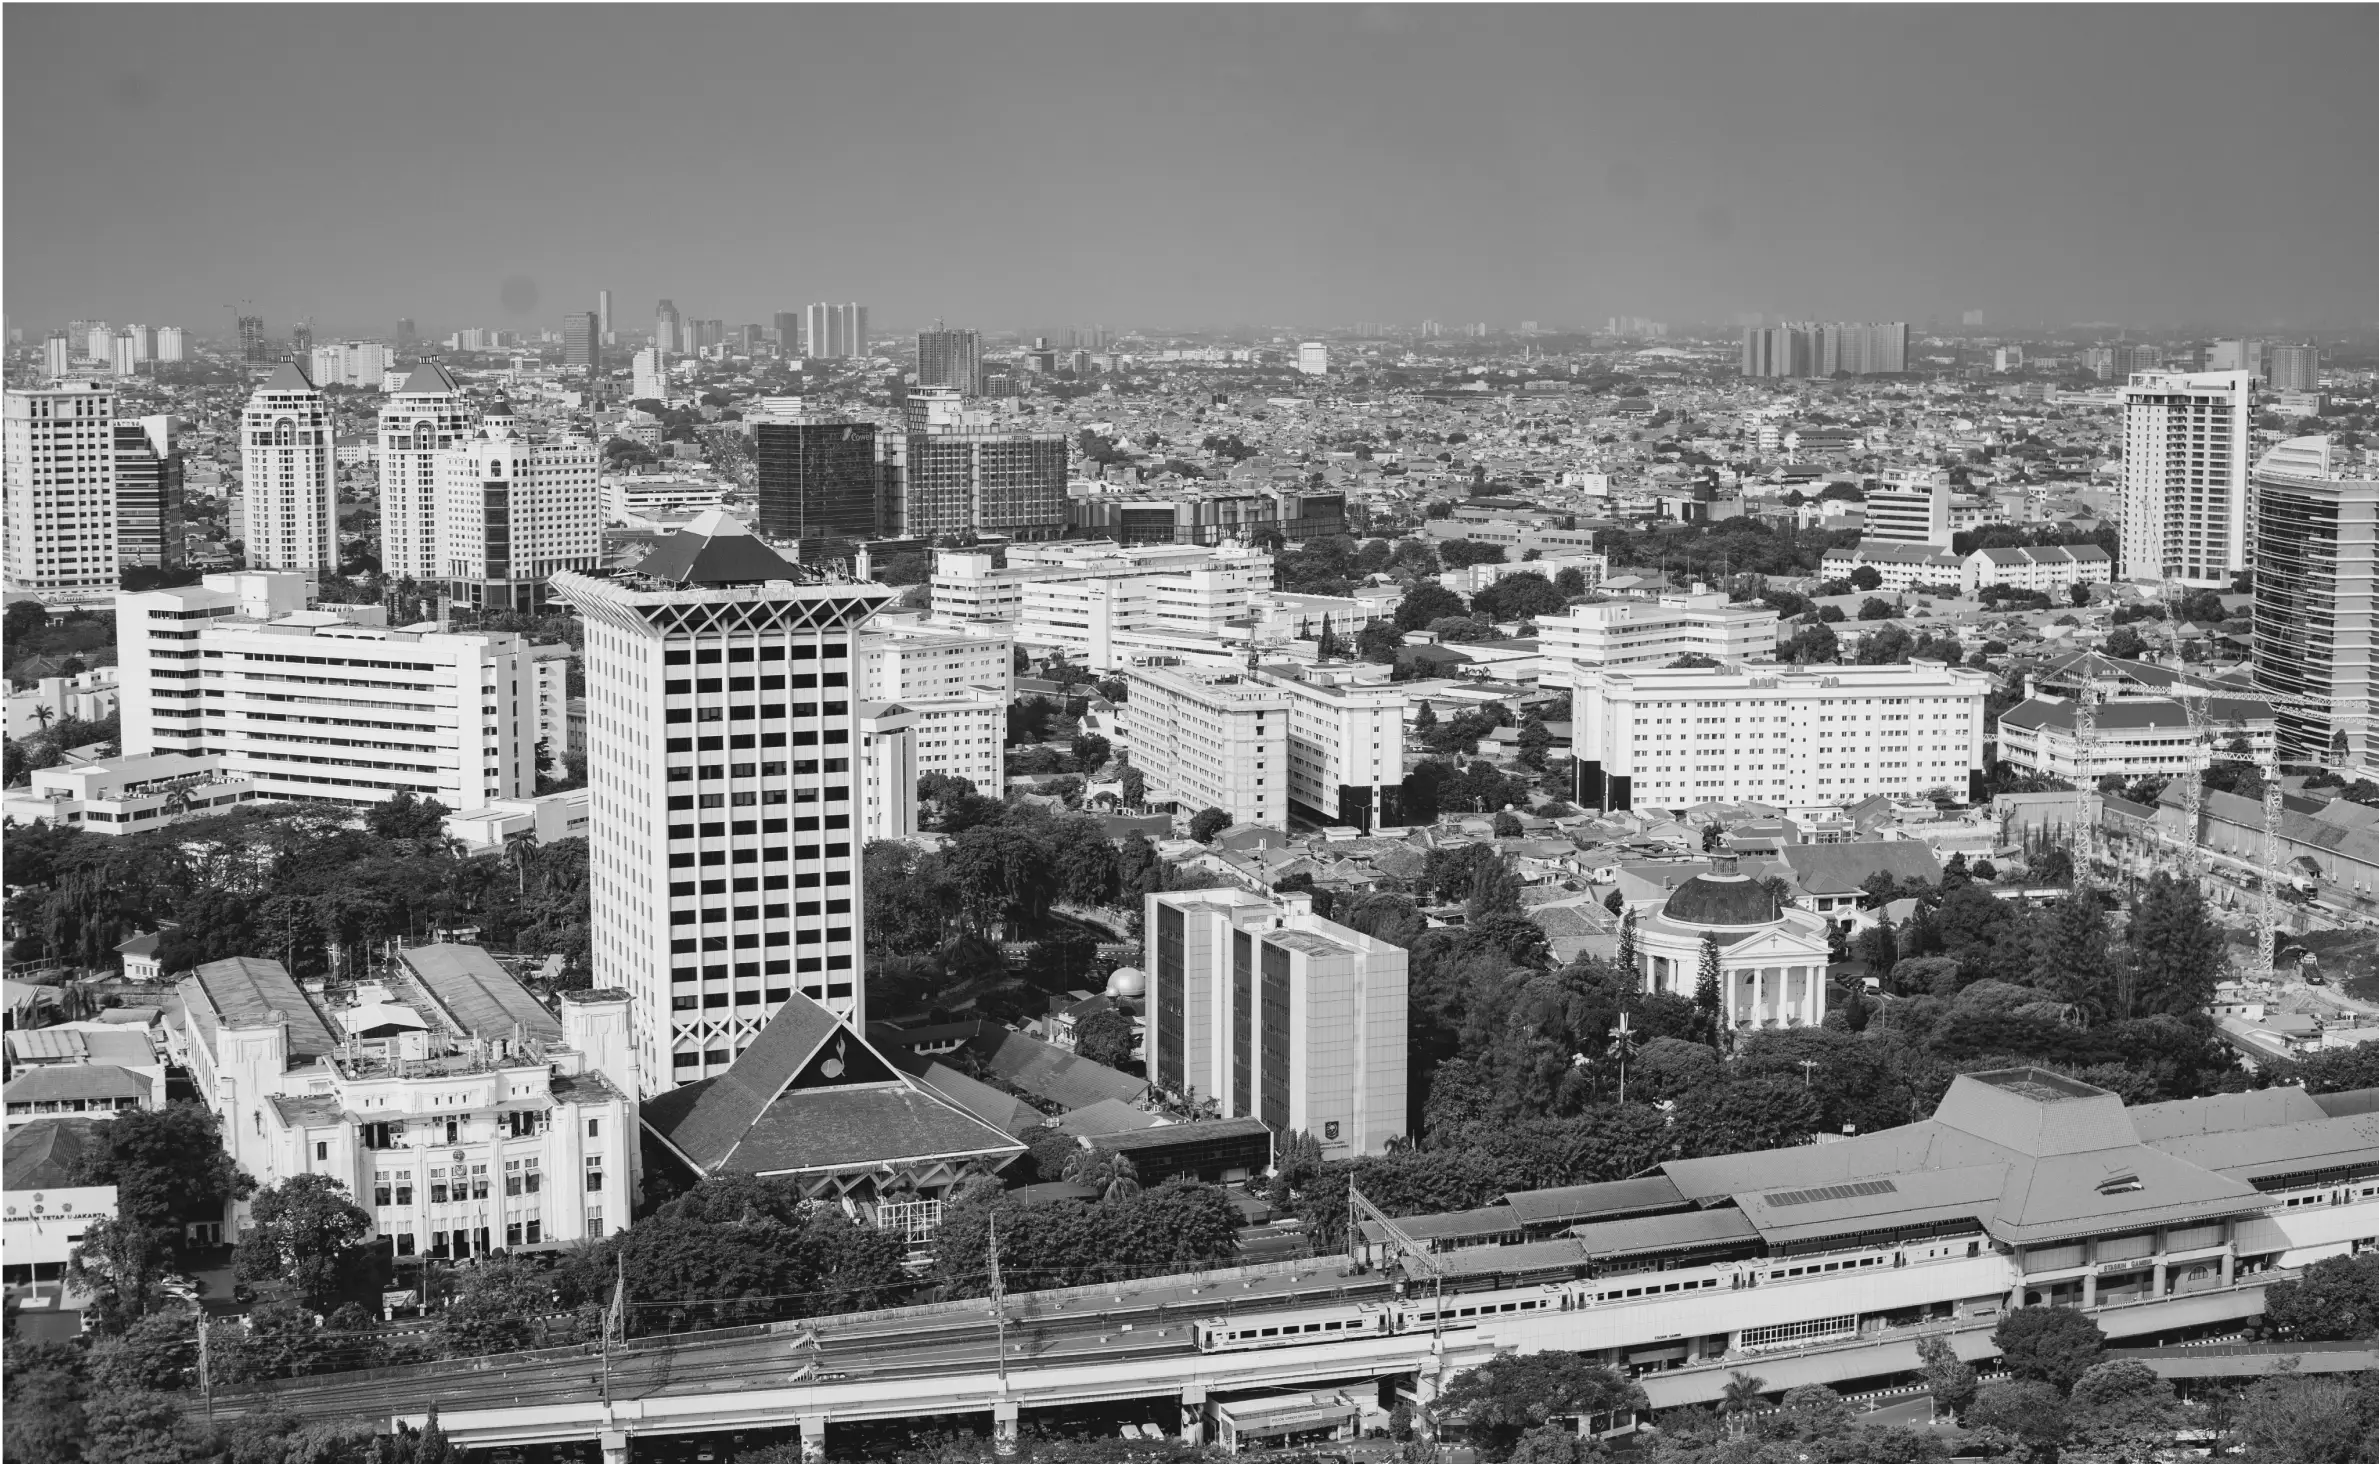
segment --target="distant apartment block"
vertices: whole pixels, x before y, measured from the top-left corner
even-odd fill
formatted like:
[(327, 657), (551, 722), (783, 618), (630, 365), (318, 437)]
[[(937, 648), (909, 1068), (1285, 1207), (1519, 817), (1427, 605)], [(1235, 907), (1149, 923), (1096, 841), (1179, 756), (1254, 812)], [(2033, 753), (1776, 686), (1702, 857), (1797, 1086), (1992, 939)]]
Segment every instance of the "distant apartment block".
[(1550, 690), (1574, 687), (1579, 670), (1591, 668), (1662, 667), (1685, 655), (1701, 655), (1724, 661), (1772, 660), (1778, 646), (1780, 615), (1765, 606), (1732, 606), (1723, 592), (1697, 584), (1684, 593), (1663, 593), (1656, 601), (1610, 601), (1572, 606), (1565, 614), (1541, 617), (1535, 622), (1546, 665), (1541, 684)]
[(1287, 828), (1289, 695), (1278, 687), (1238, 674), (1164, 667), (1134, 667), (1123, 672), (1129, 709), (1120, 726), (1119, 749), (1145, 774), (1148, 802), (1193, 813), (1212, 806), (1237, 822)]
[(1743, 376), (1777, 378), (1894, 373), (1907, 371), (1909, 328), (1906, 322), (1867, 322), (1859, 323), (1788, 323), (1770, 327), (1754, 327), (1745, 330), (1739, 364)]
[(1228, 567), (1245, 576), (1252, 587), (1269, 588), (1273, 581), (1273, 557), (1259, 550), (1228, 546), (1173, 545), (1129, 547), (1110, 542), (1080, 540), (1040, 544), (1011, 544), (1005, 552), (1005, 567), (995, 567), (995, 556), (987, 550), (937, 551), (931, 587), (935, 619), (980, 624), (1019, 624), (1024, 616), (1027, 591), (1031, 586), (1121, 577), (1171, 574), (1214, 567)]
[(1880, 590), (1897, 593), (1929, 585), (1960, 586), (1964, 580), (1967, 563), (1948, 549), (1925, 545), (1863, 540), (1853, 547), (1829, 549), (1821, 556), (1821, 574), (1826, 580), (1847, 579), (1860, 567), (1873, 567), (1881, 577)]
[(1406, 823), (1401, 803), (1404, 769), (1406, 692), (1394, 685), (1358, 684), (1346, 670), (1270, 666), (1250, 677), (1284, 694), (1288, 710), (1288, 792), (1292, 813), (1317, 823), (1352, 827), (1363, 833)]
[(1128, 545), (1253, 543), (1273, 533), (1288, 543), (1346, 533), (1344, 492), (1315, 492), (1298, 489), (1255, 489), (1219, 486), (1166, 489), (1102, 491), (1069, 498), (1069, 524), (1075, 532)]
[(917, 386), (924, 388), (949, 388), (965, 396), (980, 395), (983, 366), (979, 333), (972, 330), (937, 329), (917, 333)]
[(1989, 586), (2004, 586), (2047, 593), (2053, 598), (2069, 594), (2072, 584), (2109, 583), (2112, 577), (2113, 559), (2103, 548), (2093, 544), (1977, 549), (1965, 557), (1962, 585), (1967, 594)]
[(2123, 430), (2120, 530), (2121, 572), (2126, 578), (2179, 579), (2192, 586), (2224, 587), (2247, 566), (2253, 547), (2247, 487), (2255, 402), (2255, 378), (2247, 372), (2172, 373), (2145, 371), (2132, 374), (2120, 393)]
[(1064, 433), (1012, 429), (992, 413), (966, 410), (958, 387), (914, 389), (907, 399), (905, 430), (889, 435), (889, 460), (885, 465), (883, 532), (895, 536), (925, 537), (964, 532), (1017, 540), (1057, 539), (1066, 529), (1069, 444)]
[(84, 381), (41, 388), (10, 388), (4, 393), (6, 577), (8, 588), (31, 591), (113, 590), (119, 582), (114, 392)]

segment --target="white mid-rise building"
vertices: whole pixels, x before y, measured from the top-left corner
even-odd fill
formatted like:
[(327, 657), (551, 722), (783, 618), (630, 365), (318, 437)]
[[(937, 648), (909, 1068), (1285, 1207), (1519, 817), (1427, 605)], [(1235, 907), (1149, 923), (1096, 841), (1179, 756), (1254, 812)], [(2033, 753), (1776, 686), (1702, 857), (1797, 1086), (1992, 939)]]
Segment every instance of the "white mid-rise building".
[(1299, 671), (1273, 666), (1250, 676), (1286, 696), (1289, 728), (1286, 753), (1290, 804), (1298, 816), (1325, 824), (1349, 825), (1365, 833), (1406, 823), (1401, 806), (1407, 693), (1395, 685), (1357, 682), (1345, 668), (1317, 668)]
[(2120, 574), (2127, 578), (2176, 579), (2193, 586), (2225, 587), (2247, 566), (2254, 547), (2247, 492), (2257, 377), (2246, 371), (2184, 373), (2134, 372), (2120, 394), (2123, 423), (2120, 531)]
[(632, 359), (632, 399), (666, 401), (668, 396), (667, 359), (660, 348), (651, 347), (636, 353)]
[(1151, 947), (1147, 1065), (1154, 1086), (1187, 1100), (1213, 1100), (1220, 1118), (1259, 1117), (1277, 1133), (1308, 1132), (1331, 1160), (1382, 1154), (1407, 1133), (1408, 959), (1405, 950), (1312, 914), (1310, 895), (1260, 895), (1233, 887), (1146, 895), (1145, 926)]
[(1978, 796), (1984, 765), (1984, 701), (1992, 679), (1980, 671), (1916, 661), (1909, 664), (1799, 669), (1579, 670), (1573, 694), (1573, 732), (1580, 802), (1589, 808), (1685, 807), (1712, 802), (1758, 802), (1797, 813), (1839, 808), (1876, 794), (1914, 799), (1938, 788), (1961, 800)]
[(183, 327), (166, 326), (158, 328), (157, 335), (156, 358), (159, 363), (166, 364), (180, 363), (186, 359), (186, 339)]
[[(248, 780), (262, 797), (362, 808), (405, 793), (458, 810), (534, 793), (534, 718), (526, 643), (516, 634), (399, 630), (349, 623), (330, 611), (290, 610), (289, 600), (302, 605), (302, 575), (211, 576), (200, 586), (119, 595), (116, 599), (123, 752), (181, 752), (219, 755), (225, 778)], [(276, 581), (275, 619), (243, 616), (243, 595), (226, 581)]]
[(1610, 601), (1572, 606), (1565, 614), (1538, 618), (1536, 625), (1546, 667), (1540, 683), (1548, 689), (1569, 689), (1582, 668), (1659, 667), (1691, 653), (1725, 661), (1773, 660), (1778, 645), (1779, 613), (1764, 606), (1731, 606), (1725, 594), (1697, 583), (1688, 592), (1663, 594), (1655, 601)]
[(865, 702), (860, 709), (860, 834), (862, 842), (884, 839), (907, 839), (918, 832), (917, 782), (921, 775), (916, 756), (915, 713), (900, 703)]
[(858, 1029), (865, 1021), (860, 950), (859, 778), (853, 763), (862, 729), (856, 667), (861, 625), (893, 596), (887, 588), (785, 560), (728, 515), (712, 510), (658, 543), (630, 572), (557, 574), (552, 587), (585, 621), (586, 747), (593, 798), (591, 856), (594, 985), (631, 993), (640, 1089), (647, 1096), (724, 1072), (796, 989)]
[(932, 698), (901, 698), (894, 704), (910, 712), (917, 777), (932, 773), (964, 778), (985, 796), (1000, 797), (1005, 781), (1003, 748), (1009, 699), (996, 692), (970, 689)]
[(6, 559), (6, 584), (11, 589), (34, 591), (112, 591), (119, 582), (114, 433), (115, 393), (88, 383), (66, 383), (43, 388), (6, 390), (0, 428), (4, 428)]
[(545, 750), (544, 773), (558, 778), (564, 770), (568, 741), (569, 670), (576, 655), (568, 644), (538, 644), (527, 647), (525, 658), (528, 692), (533, 709), (532, 742)]
[(284, 361), (249, 400), (242, 421), (244, 534), (247, 563), (251, 568), (333, 572), (339, 567), (332, 418), (324, 395), (293, 362)]
[(2109, 583), (2113, 569), (2113, 557), (2095, 543), (2065, 546), (2041, 546), (1977, 549), (1964, 558), (1963, 588), (1969, 593), (1988, 586), (2006, 586), (2058, 596), (2068, 594), (2073, 584)]
[(1109, 540), (1008, 545), (1005, 567), (995, 567), (995, 556), (985, 549), (937, 552), (931, 583), (933, 609), (936, 620), (1017, 625), (1023, 618), (1028, 588), (1035, 586), (1178, 573), (1211, 568), (1228, 568), (1246, 578), (1251, 588), (1271, 588), (1274, 562), (1269, 554), (1236, 546), (1164, 545), (1125, 547)]
[(441, 574), (437, 526), (437, 455), (459, 444), (478, 425), (478, 410), (453, 375), (435, 361), (418, 363), (380, 407), (378, 465), (382, 573), (392, 579), (434, 580)]
[(861, 695), (872, 702), (950, 696), (972, 688), (997, 692), (1003, 701), (1012, 699), (1014, 690), (1014, 639), (996, 626), (943, 625), (915, 617), (887, 613), (871, 622), (860, 646)]
[(1869, 540), (1928, 545), (1945, 550), (1953, 546), (1952, 506), (1953, 488), (1944, 469), (1890, 473), (1884, 482), (1865, 489), (1861, 537)]
[(1118, 727), (1120, 748), (1145, 776), (1148, 802), (1193, 813), (1218, 808), (1234, 822), (1287, 828), (1289, 694), (1274, 685), (1239, 674), (1166, 667), (1135, 667), (1125, 672), (1128, 712)]
[(1269, 560), (1240, 559), (1165, 573), (1043, 580), (1027, 584), (1016, 639), (1027, 646), (1062, 651), (1068, 659), (1103, 673), (1145, 658), (1171, 659), (1185, 643), (1219, 649), (1228, 641), (1248, 639), (1244, 626), (1236, 636), (1226, 628), (1250, 618), (1252, 596), (1270, 587), (1273, 569)]
[(1303, 342), (1298, 349), (1298, 369), (1300, 374), (1319, 377), (1328, 373), (1328, 354), (1326, 344), (1319, 342)]
[(590, 442), (573, 436), (540, 443), (517, 435), (507, 408), (499, 402), (482, 425), (436, 456), (437, 550), (441, 574), (454, 601), (478, 608), (533, 611), (544, 607), (550, 576), (559, 571), (594, 569), (600, 562), (603, 515), (598, 452)]

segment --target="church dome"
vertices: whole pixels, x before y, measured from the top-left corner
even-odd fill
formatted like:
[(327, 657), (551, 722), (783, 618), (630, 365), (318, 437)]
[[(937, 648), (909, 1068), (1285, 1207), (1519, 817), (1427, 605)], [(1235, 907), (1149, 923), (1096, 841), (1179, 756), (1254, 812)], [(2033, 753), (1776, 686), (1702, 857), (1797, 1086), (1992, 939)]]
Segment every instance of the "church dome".
[(1778, 904), (1768, 887), (1748, 876), (1703, 874), (1688, 880), (1670, 895), (1662, 913), (1676, 923), (1701, 926), (1736, 927), (1772, 924), (1782, 917)]

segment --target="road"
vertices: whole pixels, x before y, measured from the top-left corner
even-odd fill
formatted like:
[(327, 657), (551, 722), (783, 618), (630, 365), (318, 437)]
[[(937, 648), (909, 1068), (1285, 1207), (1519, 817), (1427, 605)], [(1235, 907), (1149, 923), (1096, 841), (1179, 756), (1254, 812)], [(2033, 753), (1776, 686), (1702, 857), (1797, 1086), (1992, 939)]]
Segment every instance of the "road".
[[(612, 1400), (741, 1390), (776, 1384), (981, 1372), (999, 1357), (1000, 1339), (986, 1300), (782, 1324), (770, 1331), (641, 1339), (612, 1355), (609, 1387)], [(1349, 1275), (1346, 1261), (1334, 1259), (1263, 1268), (1256, 1275), (1158, 1278), (1144, 1283), (1012, 1296), (1006, 1305), (1006, 1362), (1017, 1367), (1195, 1351), (1190, 1325), (1197, 1319), (1342, 1295), (1351, 1300), (1383, 1298), (1389, 1284), (1379, 1275)], [(457, 1408), (596, 1401), (603, 1396), (604, 1364), (599, 1351), (583, 1348), (298, 1379), (255, 1390), (217, 1393), (216, 1415), (231, 1416), (266, 1403), (304, 1417), (373, 1416)]]

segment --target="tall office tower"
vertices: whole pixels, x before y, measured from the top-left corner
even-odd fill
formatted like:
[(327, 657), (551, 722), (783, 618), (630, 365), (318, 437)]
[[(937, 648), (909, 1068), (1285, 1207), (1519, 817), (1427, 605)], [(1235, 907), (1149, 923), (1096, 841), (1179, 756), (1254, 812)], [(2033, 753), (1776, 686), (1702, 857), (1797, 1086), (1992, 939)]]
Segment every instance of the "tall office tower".
[(862, 542), (878, 537), (877, 426), (836, 414), (810, 412), (801, 397), (765, 399), (761, 411), (749, 417), (754, 435), (758, 532), (773, 541), (797, 543), (801, 559), (815, 559), (830, 541)]
[(183, 462), (171, 443), (172, 416), (158, 415), (141, 418), (119, 418), (113, 424), (117, 555), (120, 568), (178, 569), (184, 560)]
[(52, 381), (63, 379), (68, 373), (72, 365), (72, 349), (70, 339), (62, 333), (53, 333), (45, 339), (43, 361), (44, 379)]
[(991, 413), (967, 411), (957, 388), (921, 386), (907, 394), (905, 431), (891, 436), (881, 531), (888, 535), (924, 535), (968, 531), (1023, 540), (1059, 538), (1067, 519), (1068, 440), (1064, 434), (1007, 430)]
[(643, 1097), (723, 1072), (797, 988), (860, 1029), (865, 1021), (859, 922), (863, 899), (854, 754), (860, 731), (855, 679), (859, 626), (894, 596), (890, 589), (786, 561), (723, 512), (711, 509), (660, 542), (630, 571), (557, 574), (552, 590), (581, 614), (585, 628), (594, 984), (630, 992)]
[(794, 311), (780, 311), (773, 314), (773, 327), (780, 354), (788, 358), (801, 356), (802, 352), (801, 334), (802, 330), (801, 313)]
[(597, 312), (569, 314), (564, 321), (564, 367), (600, 374), (602, 333)]
[(602, 343), (609, 343), (613, 332), (612, 313), (612, 292), (607, 289), (597, 291), (597, 305), (596, 309), (598, 340)]
[(399, 318), (396, 325), (396, 338), (397, 348), (400, 353), (410, 353), (417, 348), (419, 341), (419, 331), (413, 318)]
[(295, 362), (282, 362), (250, 398), (242, 418), (245, 555), (250, 568), (320, 572), (337, 570), (338, 558), (332, 414), (322, 393)]
[(434, 580), (442, 575), (442, 558), (438, 541), (437, 455), (460, 444), (478, 424), (478, 411), (452, 374), (434, 360), (417, 364), (383, 403), (378, 415), (380, 554), (384, 574), (391, 579)]
[(1188, 1100), (1213, 1100), (1220, 1118), (1259, 1118), (1276, 1133), (1298, 1131), (1317, 1139), (1326, 1158), (1343, 1159), (1384, 1153), (1407, 1133), (1408, 957), (1403, 949), (1314, 915), (1310, 894), (1265, 895), (1231, 887), (1145, 896), (1145, 928), (1151, 940), (1148, 1073), (1155, 1087)]
[(936, 329), (917, 333), (917, 385), (922, 388), (939, 387), (954, 388), (966, 397), (979, 394), (982, 370), (980, 337), (978, 331), (942, 329), (937, 323)]
[(253, 315), (242, 315), (237, 318), (242, 358), (245, 363), (260, 364), (267, 360), (263, 318)]
[(186, 359), (186, 342), (183, 328), (176, 326), (159, 327), (157, 333), (156, 358), (160, 364), (180, 363)]
[(1301, 374), (1318, 377), (1328, 375), (1328, 355), (1326, 345), (1321, 342), (1303, 342), (1298, 349), (1298, 370)]
[(687, 352), (682, 319), (672, 300), (662, 299), (657, 306), (652, 348), (660, 353), (664, 361), (668, 356)]
[[(2366, 702), (2379, 698), (2379, 661), (2373, 658), (2379, 634), (2379, 480), (2368, 467), (2354, 471), (2347, 452), (2320, 435), (2283, 441), (2265, 452), (2252, 471), (2255, 517), (2253, 664), (2257, 686), (2273, 695)], [(2379, 731), (2362, 721), (2283, 706), (2277, 713), (2280, 760), (2354, 767), (2366, 776), (2379, 771)]]
[(14, 590), (114, 590), (118, 584), (119, 568), (115, 506), (113, 391), (85, 381), (34, 389), (9, 388), (5, 394), (6, 584)]
[(2124, 422), (2119, 574), (2132, 578), (2178, 578), (2195, 587), (2224, 587), (2246, 566), (2253, 547), (2246, 496), (2256, 380), (2248, 372), (2171, 373), (2135, 372), (2119, 393)]
[(2319, 348), (2313, 340), (2308, 339), (2300, 344), (2282, 344), (2271, 347), (2266, 357), (2268, 383), (2273, 392), (2313, 392), (2319, 385)]
[(601, 563), (602, 510), (598, 452), (590, 442), (574, 436), (538, 443), (516, 433), (509, 403), (500, 398), (487, 409), (483, 425), (436, 455), (438, 558), (451, 601), (483, 609), (537, 612), (546, 608), (551, 577), (562, 570), (593, 570)]
[(632, 359), (632, 378), (631, 391), (633, 400), (667, 400), (668, 388), (664, 355), (657, 346), (647, 348), (636, 353)]

